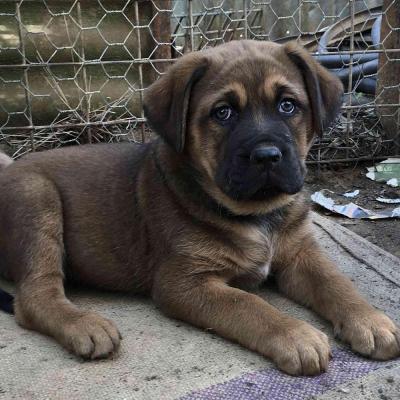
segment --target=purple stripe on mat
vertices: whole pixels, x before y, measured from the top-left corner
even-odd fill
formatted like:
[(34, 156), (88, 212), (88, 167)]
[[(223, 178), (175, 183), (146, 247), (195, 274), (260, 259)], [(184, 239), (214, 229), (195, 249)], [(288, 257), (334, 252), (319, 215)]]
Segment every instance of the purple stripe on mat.
[(385, 366), (385, 363), (368, 360), (357, 356), (349, 351), (336, 348), (333, 352), (333, 357), (330, 363), (328, 372), (315, 377), (292, 377), (272, 368), (245, 374), (224, 383), (218, 384), (205, 389), (193, 392), (181, 398), (181, 400), (254, 400), (258, 399), (269, 400), (303, 400), (313, 396), (321, 394), (342, 384), (361, 377), (372, 371)]

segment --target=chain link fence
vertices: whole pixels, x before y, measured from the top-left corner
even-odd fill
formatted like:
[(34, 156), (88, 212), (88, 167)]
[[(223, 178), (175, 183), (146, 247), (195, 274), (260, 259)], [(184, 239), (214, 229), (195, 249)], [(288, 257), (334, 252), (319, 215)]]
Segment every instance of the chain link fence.
[(102, 142), (147, 141), (152, 135), (145, 122), (142, 106), (143, 91), (178, 57), (189, 51), (195, 51), (236, 39), (272, 40), (283, 43), (289, 40), (298, 40), (322, 63), (340, 77), (346, 88), (345, 100), (338, 120), (312, 148), (308, 162), (315, 163), (375, 159), (400, 153), (400, 0), (318, 0), (268, 0), (90, 0), (1, 0), (0, 5), (0, 148), (16, 158), (28, 152), (74, 144)]

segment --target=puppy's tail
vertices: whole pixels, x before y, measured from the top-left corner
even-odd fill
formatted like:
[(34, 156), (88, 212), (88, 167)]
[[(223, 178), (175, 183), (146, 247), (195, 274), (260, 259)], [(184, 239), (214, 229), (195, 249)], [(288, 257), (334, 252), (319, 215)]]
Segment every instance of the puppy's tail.
[(0, 310), (5, 311), (5, 312), (10, 314), (14, 314), (13, 305), (13, 300), (14, 300), (13, 296), (6, 292), (1, 289), (0, 290)]
[(10, 157), (5, 154), (1, 152), (0, 153), (0, 171), (8, 166), (13, 163), (13, 161)]

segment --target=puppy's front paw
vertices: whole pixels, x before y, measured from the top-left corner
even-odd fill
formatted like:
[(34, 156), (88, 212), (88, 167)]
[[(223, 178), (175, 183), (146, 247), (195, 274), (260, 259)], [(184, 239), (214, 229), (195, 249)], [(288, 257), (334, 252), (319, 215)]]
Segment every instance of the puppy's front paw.
[(335, 326), (335, 334), (345, 342), (349, 343), (354, 351), (377, 360), (386, 360), (394, 358), (400, 355), (400, 330), (387, 316), (373, 309), (369, 309), (364, 311), (349, 314), (347, 320)]
[(327, 336), (323, 333), (305, 322), (294, 320), (278, 334), (272, 339), (272, 347), (273, 351), (271, 356), (278, 368), (292, 375), (316, 375), (324, 372), (327, 370), (330, 357), (330, 348)]
[(63, 345), (73, 353), (86, 359), (95, 359), (108, 357), (115, 353), (119, 348), (121, 337), (119, 332), (112, 321), (106, 319), (95, 313), (91, 312), (78, 315), (68, 319), (60, 326), (60, 334), (58, 338)]

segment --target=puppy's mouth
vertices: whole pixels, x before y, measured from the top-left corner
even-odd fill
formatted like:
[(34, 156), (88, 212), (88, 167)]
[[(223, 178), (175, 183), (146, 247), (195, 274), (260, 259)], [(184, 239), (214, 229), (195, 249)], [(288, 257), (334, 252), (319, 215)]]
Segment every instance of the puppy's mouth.
[(275, 198), (282, 194), (293, 195), (301, 191), (303, 187), (304, 179), (300, 179), (293, 183), (281, 182), (271, 179), (262, 179), (261, 177), (255, 181), (234, 181), (230, 180), (222, 187), (220, 187), (224, 193), (234, 200), (242, 201), (247, 200), (253, 200), (262, 201)]
[(294, 150), (288, 149), (281, 149), (272, 145), (264, 145), (255, 147), (251, 152), (243, 153), (238, 152), (227, 164), (226, 160), (220, 167), (216, 177), (217, 184), (224, 193), (231, 198), (238, 201), (252, 200), (263, 201), (275, 198), (282, 194), (291, 195), (298, 193), (302, 188), (304, 183), (305, 169)]

